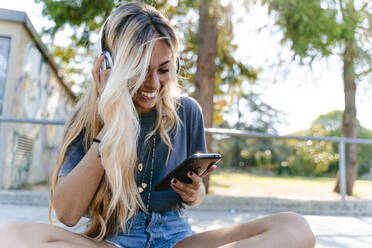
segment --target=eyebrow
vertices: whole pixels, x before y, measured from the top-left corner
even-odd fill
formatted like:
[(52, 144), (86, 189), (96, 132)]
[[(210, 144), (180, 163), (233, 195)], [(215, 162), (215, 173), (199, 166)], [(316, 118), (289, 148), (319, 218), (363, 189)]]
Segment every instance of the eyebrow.
[(160, 64), (159, 63), (159, 67), (160, 67), (170, 62), (170, 60), (166, 60), (166, 61)]
[[(160, 67), (170, 62), (170, 60), (167, 60), (158, 65), (158, 67)], [(150, 66), (148, 66), (148, 72), (150, 70)]]

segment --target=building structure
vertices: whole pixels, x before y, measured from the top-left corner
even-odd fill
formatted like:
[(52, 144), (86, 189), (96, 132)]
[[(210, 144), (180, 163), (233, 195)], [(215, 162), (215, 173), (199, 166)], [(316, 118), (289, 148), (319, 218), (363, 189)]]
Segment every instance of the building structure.
[[(34, 119), (65, 120), (69, 114), (76, 100), (75, 96), (60, 74), (58, 69), (46, 47), (42, 42), (25, 12), (4, 9), (0, 9), (0, 116), (4, 116)], [(18, 188), (27, 185), (45, 182), (49, 177), (56, 162), (59, 147), (63, 134), (63, 126), (22, 123), (0, 122), (0, 189)]]

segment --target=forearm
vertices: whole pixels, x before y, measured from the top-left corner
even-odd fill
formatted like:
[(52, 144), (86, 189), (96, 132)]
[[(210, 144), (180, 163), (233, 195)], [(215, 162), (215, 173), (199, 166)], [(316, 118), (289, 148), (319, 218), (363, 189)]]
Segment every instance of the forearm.
[[(53, 201), (53, 206), (57, 216), (60, 221), (69, 226), (75, 225), (86, 211), (96, 191), (104, 173), (104, 169), (98, 156), (98, 150), (99, 146), (97, 143), (93, 143), (83, 158), (75, 168), (68, 174), (59, 178), (54, 192)], [(104, 135), (100, 133), (96, 138), (100, 138)]]

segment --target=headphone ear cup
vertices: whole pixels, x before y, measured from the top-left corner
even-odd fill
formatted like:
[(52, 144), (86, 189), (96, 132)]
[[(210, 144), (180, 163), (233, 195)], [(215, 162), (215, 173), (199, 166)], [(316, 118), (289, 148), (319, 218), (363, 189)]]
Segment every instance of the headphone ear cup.
[(178, 56), (177, 55), (176, 64), (176, 74), (179, 74), (181, 65), (180, 64), (180, 60)]
[(111, 69), (113, 66), (113, 60), (109, 51), (105, 50), (104, 49), (103, 53), (105, 56), (104, 63), (103, 61), (102, 69), (107, 70), (107, 69)]

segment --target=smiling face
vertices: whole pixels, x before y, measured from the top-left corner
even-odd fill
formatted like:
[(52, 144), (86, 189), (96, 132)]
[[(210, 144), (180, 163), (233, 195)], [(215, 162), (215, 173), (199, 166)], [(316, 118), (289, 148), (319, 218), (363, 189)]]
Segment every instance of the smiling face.
[(160, 90), (164, 85), (168, 83), (170, 77), (169, 73), (170, 59), (171, 52), (167, 44), (164, 40), (158, 40), (154, 45), (149, 67), (147, 75), (145, 80), (139, 89), (133, 97), (133, 101), (135, 105), (137, 111), (139, 115), (144, 114), (149, 112), (154, 108), (156, 104), (160, 99), (159, 94)]

